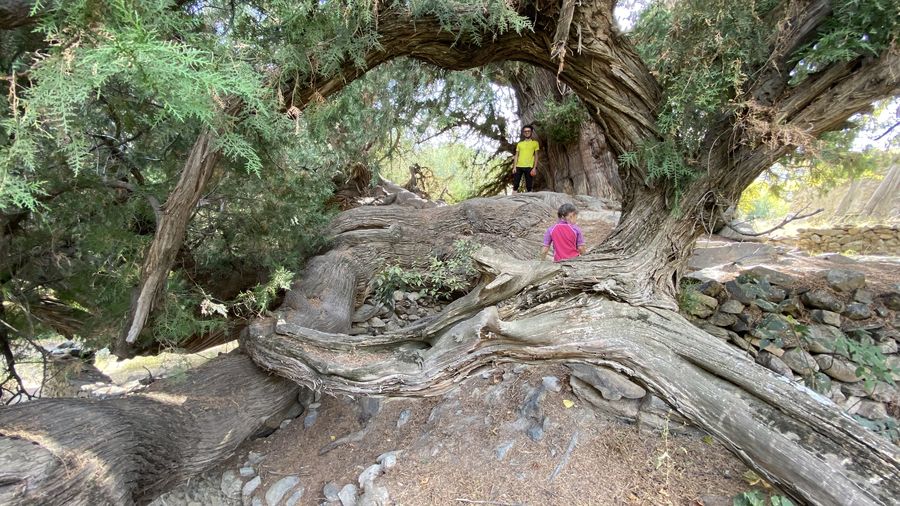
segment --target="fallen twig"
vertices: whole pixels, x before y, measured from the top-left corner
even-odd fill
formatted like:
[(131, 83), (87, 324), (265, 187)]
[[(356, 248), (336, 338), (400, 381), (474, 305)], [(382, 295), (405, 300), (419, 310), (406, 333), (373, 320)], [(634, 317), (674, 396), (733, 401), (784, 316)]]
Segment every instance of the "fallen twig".
[(757, 237), (768, 234), (783, 227), (793, 221), (807, 218), (823, 212), (823, 207), (807, 214), (795, 214), (795, 215), (786, 217), (781, 223), (763, 232), (749, 233), (743, 232), (734, 228), (732, 225), (726, 222), (724, 226), (743, 236), (752, 237)]
[(522, 506), (522, 503), (510, 503), (494, 501), (476, 500), (472, 500), (460, 498), (454, 499), (458, 502), (473, 504), (481, 504), (497, 506)]
[(577, 445), (579, 432), (576, 430), (572, 435), (570, 439), (569, 444), (561, 459), (559, 463), (551, 474), (548, 478), (548, 482), (553, 481), (567, 464), (573, 450)]

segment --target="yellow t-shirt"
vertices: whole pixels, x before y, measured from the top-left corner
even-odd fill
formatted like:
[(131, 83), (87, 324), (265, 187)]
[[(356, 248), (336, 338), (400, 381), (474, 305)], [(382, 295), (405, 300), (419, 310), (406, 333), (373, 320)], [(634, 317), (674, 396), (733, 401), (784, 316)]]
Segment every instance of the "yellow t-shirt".
[(518, 154), (517, 167), (525, 167), (530, 168), (534, 166), (535, 158), (535, 153), (539, 150), (539, 146), (538, 142), (532, 139), (529, 139), (518, 142), (516, 146), (516, 151)]

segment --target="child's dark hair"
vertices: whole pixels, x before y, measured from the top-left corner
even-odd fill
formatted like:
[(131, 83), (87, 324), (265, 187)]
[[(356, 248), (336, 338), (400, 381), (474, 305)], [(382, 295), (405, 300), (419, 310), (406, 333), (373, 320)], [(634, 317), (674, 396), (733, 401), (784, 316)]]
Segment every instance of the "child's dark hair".
[(562, 219), (563, 218), (572, 213), (578, 213), (577, 208), (572, 204), (567, 203), (560, 206), (558, 210), (558, 218)]

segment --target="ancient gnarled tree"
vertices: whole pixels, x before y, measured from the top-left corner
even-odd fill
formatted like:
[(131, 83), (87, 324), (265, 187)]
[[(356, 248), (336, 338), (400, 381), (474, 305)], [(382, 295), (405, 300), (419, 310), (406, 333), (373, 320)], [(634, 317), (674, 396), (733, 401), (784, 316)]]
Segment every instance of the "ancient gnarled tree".
[[(465, 69), (510, 59), (543, 67), (576, 92), (619, 159), (623, 215), (613, 232), (587, 256), (561, 265), (535, 262), (540, 225), (566, 197), (557, 194), (473, 200), (454, 206), (413, 211), (408, 207), (358, 208), (339, 215), (329, 230), (336, 235), (330, 249), (309, 262), (277, 313), (252, 325), (241, 342), (255, 365), (284, 377), (329, 392), (412, 396), (438, 393), (486, 362), (554, 360), (613, 366), (664, 399), (693, 422), (716, 436), (746, 462), (795, 497), (816, 504), (891, 504), (900, 494), (900, 458), (896, 447), (872, 434), (805, 389), (780, 379), (678, 316), (674, 298), (678, 280), (695, 240), (711, 227), (756, 176), (783, 155), (833, 129), (875, 100), (898, 93), (897, 11), (887, 2), (838, 3), (819, 0), (756, 3), (687, 1), (651, 7), (633, 36), (621, 33), (614, 24), (613, 1), (519, 3), (516, 13), (529, 23), (517, 31), (473, 22), (472, 7), (464, 2), (427, 6), (392, 3), (370, 5), (357, 29), (376, 42), (328, 74), (298, 80), (289, 75), (279, 82), (285, 108), (293, 114), (335, 93), (368, 70), (397, 57), (410, 57), (449, 69)], [(475, 256), (483, 276), (477, 287), (433, 319), (378, 337), (348, 335), (350, 318), (381, 258), (409, 266), (463, 236), (485, 245)], [(62, 453), (92, 448), (51, 426), (34, 435), (27, 431), (55, 409), (48, 403), (46, 413), (20, 406), (1, 413), (4, 434), (19, 434), (43, 451)], [(172, 203), (191, 207), (202, 189), (202, 161), (213, 159), (217, 144), (198, 141), (182, 176), (193, 196)], [(140, 480), (112, 466), (83, 489), (94, 497), (109, 493), (103, 484), (114, 480), (139, 502), (149, 499)], [(148, 443), (139, 449), (123, 445), (114, 454), (145, 472), (156, 472), (159, 462), (147, 456), (166, 449)], [(148, 256), (142, 288), (152, 301), (157, 286), (147, 282), (170, 268)], [(153, 244), (165, 250), (180, 246), (159, 228)], [(174, 463), (181, 473), (198, 469), (184, 457)], [(84, 408), (101, 419), (105, 402)], [(281, 28), (285, 43), (290, 42), (293, 25)], [(25, 489), (24, 502), (42, 491)]]

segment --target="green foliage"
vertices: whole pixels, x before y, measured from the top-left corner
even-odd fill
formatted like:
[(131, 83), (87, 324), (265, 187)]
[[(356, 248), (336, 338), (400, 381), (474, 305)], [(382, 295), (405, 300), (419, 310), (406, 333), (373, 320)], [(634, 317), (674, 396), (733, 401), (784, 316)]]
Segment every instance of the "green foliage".
[(857, 365), (856, 376), (863, 379), (865, 388), (871, 392), (877, 381), (883, 381), (891, 385), (895, 384), (892, 374), (896, 372), (886, 363), (886, 358), (879, 348), (865, 332), (860, 331), (855, 333), (859, 339), (853, 339), (842, 336), (835, 341), (835, 352), (840, 355), (850, 360)]
[(562, 144), (569, 144), (578, 140), (582, 123), (587, 119), (586, 111), (577, 96), (569, 95), (560, 102), (553, 100), (546, 101), (535, 118), (536, 122), (549, 139)]
[(697, 295), (699, 294), (698, 287), (699, 283), (694, 280), (682, 280), (681, 287), (677, 295), (677, 300), (680, 310), (685, 313), (691, 313), (700, 308), (701, 303)]
[(900, 29), (900, 4), (892, 0), (847, 0), (834, 3), (832, 13), (821, 28), (819, 37), (805, 45), (796, 56), (797, 65), (793, 74), (795, 83), (803, 80), (808, 75), (834, 62), (849, 61), (860, 56), (876, 56), (882, 51), (895, 43)]
[(745, 82), (749, 79), (748, 70), (764, 62), (767, 57), (773, 31), (773, 20), (765, 17), (778, 2), (771, 0), (756, 0), (747, 2), (689, 0), (672, 4), (668, 2), (656, 2), (642, 13), (634, 30), (638, 51), (664, 89), (665, 97), (658, 119), (658, 126), (663, 137), (670, 146), (690, 159), (695, 155), (710, 128), (721, 114), (734, 109), (736, 104), (728, 102), (739, 94)]
[(237, 305), (233, 310), (240, 314), (241, 312), (246, 311), (256, 316), (258, 316), (267, 311), (275, 300), (279, 292), (290, 289), (291, 283), (294, 277), (294, 273), (282, 267), (279, 267), (275, 269), (270, 278), (266, 283), (257, 284), (253, 289), (242, 292), (236, 297)]
[(385, 305), (393, 306), (393, 293), (397, 290), (414, 290), (436, 299), (450, 299), (468, 290), (471, 286), (476, 270), (471, 256), (479, 246), (471, 241), (461, 239), (454, 243), (452, 252), (445, 258), (432, 257), (428, 266), (422, 269), (415, 268), (405, 269), (398, 265), (388, 265), (373, 277), (374, 298)]
[(685, 187), (696, 175), (695, 171), (686, 163), (683, 155), (676, 143), (671, 141), (645, 141), (640, 144), (636, 152), (627, 152), (620, 155), (619, 161), (623, 166), (632, 168), (640, 165), (646, 168), (649, 182), (660, 181), (670, 182), (675, 189), (676, 194), (680, 194)]

